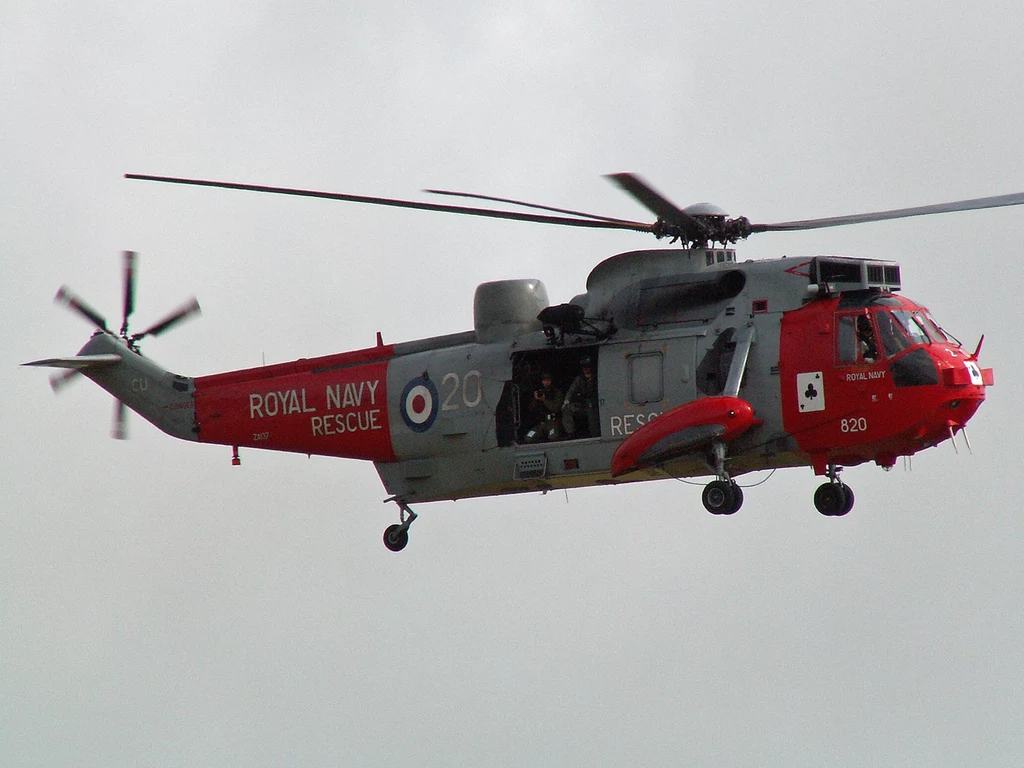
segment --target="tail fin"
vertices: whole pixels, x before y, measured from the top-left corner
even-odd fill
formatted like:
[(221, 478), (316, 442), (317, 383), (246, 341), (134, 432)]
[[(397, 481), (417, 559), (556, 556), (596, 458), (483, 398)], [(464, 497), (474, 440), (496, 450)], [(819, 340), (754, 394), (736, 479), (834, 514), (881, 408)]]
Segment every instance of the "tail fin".
[[(116, 398), (113, 436), (119, 438), (125, 437), (124, 421), (125, 408), (131, 409), (166, 433), (187, 440), (197, 440), (195, 416), (193, 379), (168, 372), (130, 348), (123, 340), (111, 333), (101, 330), (96, 333), (76, 356), (34, 361), (23, 365), (59, 368), (79, 373), (93, 381)], [(59, 375), (50, 381), (56, 390), (67, 378)]]
[(135, 308), (135, 281), (137, 254), (132, 251), (124, 251), (123, 321), (118, 335), (108, 328), (106, 319), (66, 287), (61, 287), (55, 297), (57, 301), (93, 324), (97, 330), (77, 356), (39, 360), (24, 365), (66, 369), (64, 373), (51, 377), (51, 386), (56, 392), (80, 374), (90, 378), (113, 395), (117, 400), (114, 415), (113, 437), (120, 439), (126, 438), (126, 411), (130, 407), (166, 433), (185, 439), (196, 440), (198, 431), (195, 423), (194, 380), (167, 372), (141, 356), (138, 344), (144, 337), (158, 335), (201, 312), (198, 302), (193, 298), (163, 319), (141, 332), (129, 334), (129, 320)]

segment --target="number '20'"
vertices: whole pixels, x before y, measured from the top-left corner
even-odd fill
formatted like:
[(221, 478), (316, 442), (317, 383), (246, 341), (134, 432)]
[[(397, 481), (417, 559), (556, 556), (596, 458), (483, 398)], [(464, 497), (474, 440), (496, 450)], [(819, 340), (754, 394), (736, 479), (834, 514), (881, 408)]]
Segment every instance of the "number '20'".
[(448, 373), (442, 378), (441, 387), (448, 392), (443, 401), (441, 411), (448, 411), (457, 410), (460, 406), (457, 396), (461, 393), (461, 400), (463, 405), (469, 409), (478, 406), (482, 399), (482, 376), (479, 370), (470, 370), (460, 379), (459, 375), (453, 372)]

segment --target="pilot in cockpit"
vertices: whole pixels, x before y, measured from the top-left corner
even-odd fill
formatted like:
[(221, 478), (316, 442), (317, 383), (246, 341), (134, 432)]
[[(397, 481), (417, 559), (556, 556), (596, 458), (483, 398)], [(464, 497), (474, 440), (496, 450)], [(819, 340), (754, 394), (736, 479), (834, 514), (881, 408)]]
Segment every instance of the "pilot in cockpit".
[(857, 317), (856, 326), (856, 330), (858, 347), (862, 360), (866, 363), (874, 363), (878, 356), (877, 347), (874, 333), (869, 319), (865, 314)]

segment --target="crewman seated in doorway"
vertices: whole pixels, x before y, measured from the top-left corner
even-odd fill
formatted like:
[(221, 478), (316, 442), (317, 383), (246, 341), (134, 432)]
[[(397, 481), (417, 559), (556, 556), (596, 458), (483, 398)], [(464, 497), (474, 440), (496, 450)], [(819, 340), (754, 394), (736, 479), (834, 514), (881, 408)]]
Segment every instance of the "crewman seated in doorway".
[(541, 376), (541, 387), (534, 391), (530, 411), (535, 420), (534, 425), (525, 435), (525, 443), (532, 443), (554, 441), (563, 439), (563, 431), (560, 417), (564, 400), (564, 396), (561, 390), (554, 386), (551, 374), (544, 371)]

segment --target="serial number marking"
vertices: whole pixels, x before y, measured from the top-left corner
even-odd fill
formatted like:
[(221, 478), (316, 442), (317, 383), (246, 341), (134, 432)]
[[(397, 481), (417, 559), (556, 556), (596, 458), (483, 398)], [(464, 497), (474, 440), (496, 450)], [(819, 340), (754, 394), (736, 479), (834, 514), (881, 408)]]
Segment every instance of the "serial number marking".
[(265, 441), (269, 439), (270, 435), (270, 431), (264, 431), (266, 432), (253, 433), (253, 441), (256, 442)]
[[(482, 373), (477, 370), (470, 370), (461, 378), (461, 404), (468, 408), (476, 408), (482, 401)], [(442, 377), (441, 386), (445, 388), (451, 387), (441, 405), (441, 411), (451, 411), (460, 409), (460, 404), (456, 402), (460, 389), (460, 378), (457, 373), (449, 372)]]
[(840, 428), (842, 433), (853, 433), (866, 432), (868, 428), (868, 420), (864, 417), (857, 417), (859, 418), (842, 419), (840, 422)]

